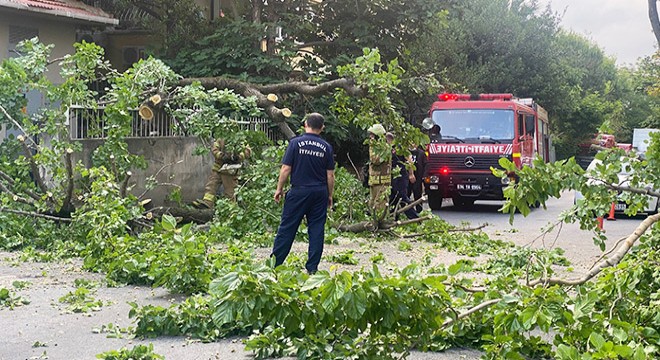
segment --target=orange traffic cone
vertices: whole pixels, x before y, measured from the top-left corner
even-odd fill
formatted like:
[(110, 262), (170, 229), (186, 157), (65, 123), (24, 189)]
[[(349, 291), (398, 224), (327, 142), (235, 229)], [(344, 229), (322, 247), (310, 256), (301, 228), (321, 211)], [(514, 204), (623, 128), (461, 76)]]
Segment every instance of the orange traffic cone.
[(615, 202), (612, 202), (611, 207), (607, 220), (611, 221), (616, 220), (615, 215)]
[(603, 230), (603, 217), (599, 216), (598, 218), (597, 216), (597, 225), (599, 230)]

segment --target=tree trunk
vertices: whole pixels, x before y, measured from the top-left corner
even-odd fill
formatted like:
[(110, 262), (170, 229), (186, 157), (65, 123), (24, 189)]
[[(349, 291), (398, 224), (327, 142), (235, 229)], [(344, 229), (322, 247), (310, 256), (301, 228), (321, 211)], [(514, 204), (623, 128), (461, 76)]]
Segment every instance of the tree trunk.
[(263, 0), (252, 0), (251, 3), (252, 7), (252, 11), (251, 15), (252, 19), (252, 22), (256, 24), (260, 24), (261, 22), (262, 1)]
[(230, 1), (229, 2), (229, 6), (231, 14), (231, 18), (234, 20), (236, 20), (240, 19), (241, 14), (239, 10), (238, 11), (237, 0), (232, 0)]
[(380, 227), (372, 221), (364, 221), (359, 223), (349, 224), (342, 224), (336, 227), (338, 231), (344, 232), (348, 232), (359, 233), (367, 231), (371, 232), (375, 231)]
[(162, 217), (162, 215), (167, 214), (177, 218), (178, 222), (184, 223), (188, 223), (192, 222), (198, 224), (203, 224), (211, 221), (214, 215), (214, 209), (198, 209), (178, 207), (159, 207), (151, 210), (152, 213), (157, 217)]
[(648, 8), (649, 17), (656, 40), (659, 46), (660, 44), (660, 20), (658, 16), (658, 13), (656, 0), (648, 0)]

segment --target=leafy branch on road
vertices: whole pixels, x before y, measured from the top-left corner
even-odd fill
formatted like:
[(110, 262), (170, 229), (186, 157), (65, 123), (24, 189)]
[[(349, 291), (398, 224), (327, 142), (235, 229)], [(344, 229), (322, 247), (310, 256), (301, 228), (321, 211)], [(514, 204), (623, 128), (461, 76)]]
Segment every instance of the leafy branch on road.
[(529, 286), (544, 285), (554, 285), (571, 286), (582, 285), (596, 276), (606, 267), (614, 267), (618, 265), (624, 257), (632, 248), (637, 240), (652, 226), (660, 220), (660, 214), (656, 214), (648, 217), (639, 224), (632, 234), (631, 234), (621, 243), (619, 248), (609, 257), (602, 260), (581, 278), (572, 280), (568, 280), (556, 278), (543, 278), (530, 282)]

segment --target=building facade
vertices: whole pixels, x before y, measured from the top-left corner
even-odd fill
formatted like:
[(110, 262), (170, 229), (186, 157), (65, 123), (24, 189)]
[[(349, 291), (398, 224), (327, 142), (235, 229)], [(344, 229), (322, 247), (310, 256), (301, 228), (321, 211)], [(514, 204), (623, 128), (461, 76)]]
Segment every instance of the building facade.
[[(54, 45), (52, 57), (57, 58), (73, 52), (73, 45), (77, 39), (77, 33), (82, 29), (101, 28), (117, 25), (118, 21), (108, 14), (99, 9), (84, 4), (78, 1), (68, 0), (49, 1), (39, 0), (0, 0), (0, 60), (11, 57), (17, 56), (16, 47), (19, 42), (36, 37), (38, 37), (42, 43)], [(36, 91), (32, 91), (25, 94), (28, 100), (27, 112), (32, 113), (45, 106), (42, 94)], [(48, 71), (49, 80), (56, 84), (62, 81), (58, 70)], [(0, 130), (0, 139), (4, 139), (8, 134), (4, 125)]]

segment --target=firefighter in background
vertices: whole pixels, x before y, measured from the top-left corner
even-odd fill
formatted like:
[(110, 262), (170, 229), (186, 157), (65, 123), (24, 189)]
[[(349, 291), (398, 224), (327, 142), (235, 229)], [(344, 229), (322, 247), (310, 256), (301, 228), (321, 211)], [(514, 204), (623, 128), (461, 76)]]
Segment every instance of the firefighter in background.
[(391, 148), (385, 139), (386, 129), (380, 124), (374, 124), (367, 130), (369, 134), (369, 157), (370, 161), (368, 175), (368, 182), (370, 193), (370, 199), (369, 206), (377, 219), (384, 219), (388, 209), (388, 201), (390, 192), (391, 180)]
[(214, 159), (214, 164), (205, 186), (205, 193), (203, 199), (194, 201), (193, 206), (200, 208), (205, 208), (212, 209), (215, 204), (218, 187), (222, 183), (224, 190), (224, 195), (232, 201), (236, 200), (235, 195), (235, 191), (238, 181), (238, 177), (245, 161), (251, 154), (251, 149), (247, 143), (243, 144), (241, 148), (233, 151), (226, 149), (225, 139), (217, 139), (212, 145), (212, 152)]
[(428, 117), (424, 119), (422, 123), (422, 127), (428, 132), (428, 137), (429, 135), (430, 142), (436, 142), (440, 140), (442, 138), (441, 133), (441, 129), (440, 125), (436, 124), (430, 117)]
[[(441, 127), (437, 124), (429, 116), (423, 120), (422, 124), (422, 128), (426, 131), (431, 143), (435, 143), (439, 142), (442, 137), (441, 134)], [(421, 188), (423, 188), (422, 183), (422, 179), (428, 176), (428, 153), (423, 150), (422, 154), (424, 158), (423, 166), (421, 170), (416, 168), (415, 174), (419, 180), (417, 185)], [(421, 205), (415, 208), (416, 212), (420, 212)], [(418, 190), (421, 198), (422, 189)], [(415, 199), (418, 199), (417, 194), (415, 194)], [(421, 173), (421, 177), (417, 176)]]
[[(418, 147), (410, 149), (411, 154), (412, 158), (412, 162), (415, 166), (413, 173), (416, 181), (412, 182), (409, 182), (407, 192), (408, 196), (412, 202), (421, 198), (423, 193), (422, 178), (423, 180), (427, 160), (425, 152), (419, 145)], [(415, 211), (419, 213), (424, 209), (421, 203), (415, 206)]]
[[(399, 206), (404, 207), (411, 202), (407, 193), (409, 183), (414, 183), (416, 180), (414, 173), (410, 172), (406, 165), (408, 164), (412, 164), (412, 158), (396, 154), (396, 151), (393, 145), (394, 137), (393, 133), (387, 132), (386, 137), (387, 142), (390, 146), (392, 155), (391, 165), (391, 182), (390, 205), (394, 208)], [(419, 216), (413, 207), (403, 213), (410, 219), (414, 219), (419, 217)]]

